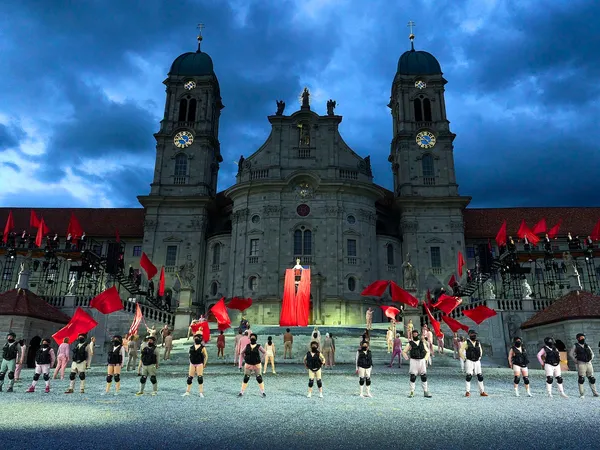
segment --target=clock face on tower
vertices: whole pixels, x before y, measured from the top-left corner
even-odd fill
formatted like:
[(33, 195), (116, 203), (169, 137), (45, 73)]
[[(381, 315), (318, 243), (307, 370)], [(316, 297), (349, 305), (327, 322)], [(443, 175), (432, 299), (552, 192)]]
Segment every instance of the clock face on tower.
[(415, 82), (415, 87), (419, 89), (424, 89), (426, 87), (426, 83), (423, 81), (421, 80), (419, 80)]
[(192, 80), (191, 80), (184, 82), (184, 88), (187, 90), (193, 90), (195, 87), (196, 89), (196, 82)]
[(193, 136), (190, 132), (186, 131), (182, 131), (178, 133), (177, 133), (174, 138), (174, 143), (176, 147), (181, 148), (185, 148), (190, 146), (193, 142)]
[(417, 134), (416, 139), (417, 144), (422, 148), (430, 148), (434, 147), (436, 143), (436, 139), (433, 133), (432, 133), (428, 131), (422, 131)]

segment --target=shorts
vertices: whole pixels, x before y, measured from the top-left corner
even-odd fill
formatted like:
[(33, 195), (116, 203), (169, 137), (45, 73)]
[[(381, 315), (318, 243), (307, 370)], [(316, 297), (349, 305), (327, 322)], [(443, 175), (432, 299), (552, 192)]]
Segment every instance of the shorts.
[(41, 365), (36, 363), (35, 369), (35, 373), (38, 374), (48, 374), (50, 370), (50, 364), (45, 364)]
[(409, 362), (409, 374), (414, 375), (422, 375), (426, 374), (427, 363), (426, 359), (415, 359), (411, 358)]
[(116, 364), (110, 364), (110, 363), (106, 365), (109, 367), (115, 367), (120, 366), (118, 367), (122, 366), (122, 363)]
[(581, 363), (577, 363), (577, 366), (578, 376), (593, 377), (594, 373), (593, 367), (591, 362), (583, 363), (579, 362)]
[(244, 375), (248, 375), (248, 376), (252, 375), (259, 376), (261, 373), (261, 366), (260, 364), (256, 365), (252, 365), (245, 363), (244, 368)]
[(322, 370), (320, 369), (316, 371), (310, 370), (308, 371), (309, 375), (309, 379), (312, 380), (316, 378), (316, 379), (320, 380), (322, 377)]
[(199, 367), (203, 367), (205, 365), (202, 363), (198, 364), (194, 364), (190, 363), (190, 367), (191, 366), (195, 368)]
[(142, 376), (147, 376), (145, 377), (152, 376), (156, 376), (157, 370), (157, 369), (155, 365), (151, 365), (145, 366), (147, 365), (142, 365), (142, 369), (141, 372)]
[(548, 377), (560, 377), (562, 373), (560, 365), (558, 365), (554, 366), (549, 364), (545, 364), (544, 367), (545, 375)]
[(526, 366), (524, 367), (513, 364), (513, 371), (515, 376), (521, 376), (519, 375), (528, 376), (528, 369)]
[(2, 361), (0, 365), (0, 373), (7, 373), (14, 372), (16, 367), (16, 359), (10, 360), (2, 359)]
[(465, 373), (468, 375), (478, 375), (482, 373), (481, 366), (481, 361), (472, 361), (467, 359), (465, 362)]
[(85, 361), (78, 363), (77, 362), (73, 362), (71, 366), (71, 372), (74, 372), (85, 373), (87, 366), (87, 362)]
[(372, 367), (368, 368), (363, 368), (359, 367), (358, 370), (358, 376), (361, 378), (370, 378), (372, 369)]

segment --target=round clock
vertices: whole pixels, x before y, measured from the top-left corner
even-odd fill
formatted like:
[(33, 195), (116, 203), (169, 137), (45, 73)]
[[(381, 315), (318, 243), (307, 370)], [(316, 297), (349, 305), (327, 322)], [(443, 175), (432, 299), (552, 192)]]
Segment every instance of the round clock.
[(417, 144), (422, 148), (430, 148), (434, 147), (436, 143), (436, 139), (434, 134), (428, 131), (422, 131), (417, 134), (416, 139)]
[(305, 204), (302, 204), (297, 207), (297, 214), (302, 217), (307, 217), (310, 212), (310, 208), (309, 206)]
[(176, 147), (181, 148), (185, 148), (190, 146), (193, 142), (193, 136), (190, 132), (186, 131), (182, 131), (178, 133), (177, 133), (174, 138), (174, 143)]
[(191, 80), (184, 82), (184, 88), (187, 90), (193, 90), (197, 86), (195, 81)]
[(415, 82), (415, 87), (419, 89), (423, 89), (426, 88), (426, 83), (424, 81), (420, 80), (419, 80)]

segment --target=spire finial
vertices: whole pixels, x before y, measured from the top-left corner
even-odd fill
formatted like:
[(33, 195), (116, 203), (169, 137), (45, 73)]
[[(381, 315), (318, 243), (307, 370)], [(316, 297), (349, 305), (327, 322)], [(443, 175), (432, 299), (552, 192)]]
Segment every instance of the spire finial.
[(411, 42), (411, 50), (414, 51), (414, 42), (415, 36), (413, 33), (413, 27), (417, 26), (416, 25), (413, 21), (409, 21), (407, 26), (410, 30), (410, 33), (409, 38)]
[(198, 42), (198, 48), (197, 52), (200, 52), (201, 50), (201, 43), (203, 39), (202, 32), (203, 28), (205, 28), (205, 26), (203, 23), (199, 23), (197, 26), (198, 30), (199, 28), (199, 33), (197, 38)]

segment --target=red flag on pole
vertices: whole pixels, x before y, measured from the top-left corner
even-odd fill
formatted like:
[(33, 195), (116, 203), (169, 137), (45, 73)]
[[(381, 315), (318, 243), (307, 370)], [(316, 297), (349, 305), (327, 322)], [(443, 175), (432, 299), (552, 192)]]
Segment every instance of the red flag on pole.
[(216, 304), (211, 307), (210, 312), (212, 312), (216, 319), (219, 326), (219, 331), (230, 327), (231, 321), (226, 308), (225, 300), (223, 296)]
[(145, 253), (146, 252), (142, 252), (142, 255), (140, 261), (140, 266), (144, 269), (147, 274), (147, 276), (148, 280), (152, 279), (157, 273), (158, 271), (151, 261)]
[(398, 286), (395, 282), (391, 281), (390, 283), (391, 289), (391, 293), (392, 301), (401, 302), (413, 307), (417, 307), (419, 303), (419, 300), (409, 293), (403, 289)]
[(543, 218), (533, 227), (532, 232), (537, 235), (538, 234), (545, 233), (547, 229), (547, 225), (546, 220), (547, 219)]
[(39, 226), (39, 223), (40, 221), (37, 215), (33, 209), (30, 212), (30, 227), (32, 228), (36, 228), (36, 230)]
[(42, 241), (45, 233), (44, 232), (46, 227), (45, 224), (44, 219), (42, 218), (39, 223), (38, 230), (36, 235), (35, 244), (38, 248), (42, 246)]
[(120, 243), (120, 236), (118, 228), (116, 228), (115, 231), (115, 239), (116, 243)]
[(463, 275), (463, 268), (466, 264), (466, 262), (461, 251), (460, 252), (459, 250), (457, 259), (458, 271), (459, 278), (461, 278)]
[(362, 296), (373, 296), (380, 297), (383, 295), (390, 283), (390, 280), (377, 280), (366, 287), (361, 293)]
[(506, 245), (507, 239), (507, 233), (506, 228), (507, 230), (507, 224), (506, 219), (503, 223), (496, 236), (495, 239), (499, 247), (504, 246)]
[(102, 292), (91, 300), (90, 307), (94, 308), (104, 314), (109, 314), (113, 312), (118, 311), (123, 309), (123, 304), (116, 287), (112, 285), (112, 287)]
[(70, 218), (69, 225), (68, 223), (67, 235), (71, 234), (73, 242), (77, 242), (79, 239), (83, 234), (83, 230), (78, 220), (73, 212), (72, 211)]
[(391, 319), (395, 319), (398, 314), (400, 314), (400, 310), (399, 309), (392, 306), (382, 306), (384, 305), (380, 306), (383, 311), (385, 316)]
[(547, 232), (548, 236), (550, 239), (555, 238), (558, 234), (562, 223), (562, 219), (560, 219), (558, 223), (554, 226)]
[(200, 331), (202, 334), (202, 338), (204, 342), (208, 342), (210, 339), (210, 330), (209, 325), (207, 321), (203, 321), (205, 322), (199, 322), (195, 324), (190, 327), (194, 335), (199, 333)]
[(479, 325), (484, 321), (492, 317), (497, 315), (496, 311), (483, 305), (481, 305), (471, 310), (464, 309), (463, 312), (464, 315), (472, 320)]
[(10, 232), (13, 231), (14, 227), (14, 222), (12, 210), (9, 213), (6, 224), (5, 225), (2, 243), (7, 243)]
[(54, 339), (58, 344), (62, 343), (64, 338), (69, 338), (70, 343), (74, 342), (78, 335), (87, 333), (98, 325), (96, 321), (80, 307), (78, 307), (73, 316), (67, 325), (52, 335)]
[(533, 245), (537, 245), (538, 242), (539, 244), (539, 237), (535, 234), (533, 232), (526, 224), (525, 220), (523, 220), (517, 233), (518, 237), (522, 239), (527, 238), (529, 242), (533, 244)]
[(234, 297), (228, 302), (227, 306), (229, 309), (233, 309), (238, 310), (242, 312), (249, 308), (252, 304), (252, 299), (250, 298), (246, 298)]
[(438, 309), (446, 314), (450, 314), (454, 309), (460, 305), (463, 301), (461, 298), (447, 295), (443, 293), (438, 299), (438, 301), (431, 306)]
[(159, 296), (163, 296), (165, 291), (165, 272), (164, 265), (161, 269), (159, 281), (158, 290), (158, 294)]
[(455, 333), (462, 329), (466, 332), (468, 332), (469, 328), (469, 327), (450, 317), (443, 314), (442, 319), (448, 326), (451, 330), (451, 331)]
[(590, 238), (594, 241), (600, 240), (600, 219), (596, 224), (591, 234), (590, 233)]
[(452, 288), (457, 284), (457, 281), (454, 274), (452, 274), (448, 282), (448, 286)]
[(431, 324), (434, 330), (434, 334), (437, 336), (442, 336), (443, 334), (441, 331), (441, 327), (440, 322), (435, 319), (431, 313), (428, 307), (424, 303), (424, 307), (429, 318)]
[(430, 290), (428, 289), (426, 293), (427, 306), (430, 307), (431, 307), (432, 303), (432, 299)]
[(141, 309), (139, 304), (136, 304), (136, 310), (135, 314), (134, 319), (131, 326), (130, 327), (128, 334), (130, 336), (137, 334), (140, 325), (143, 317)]

